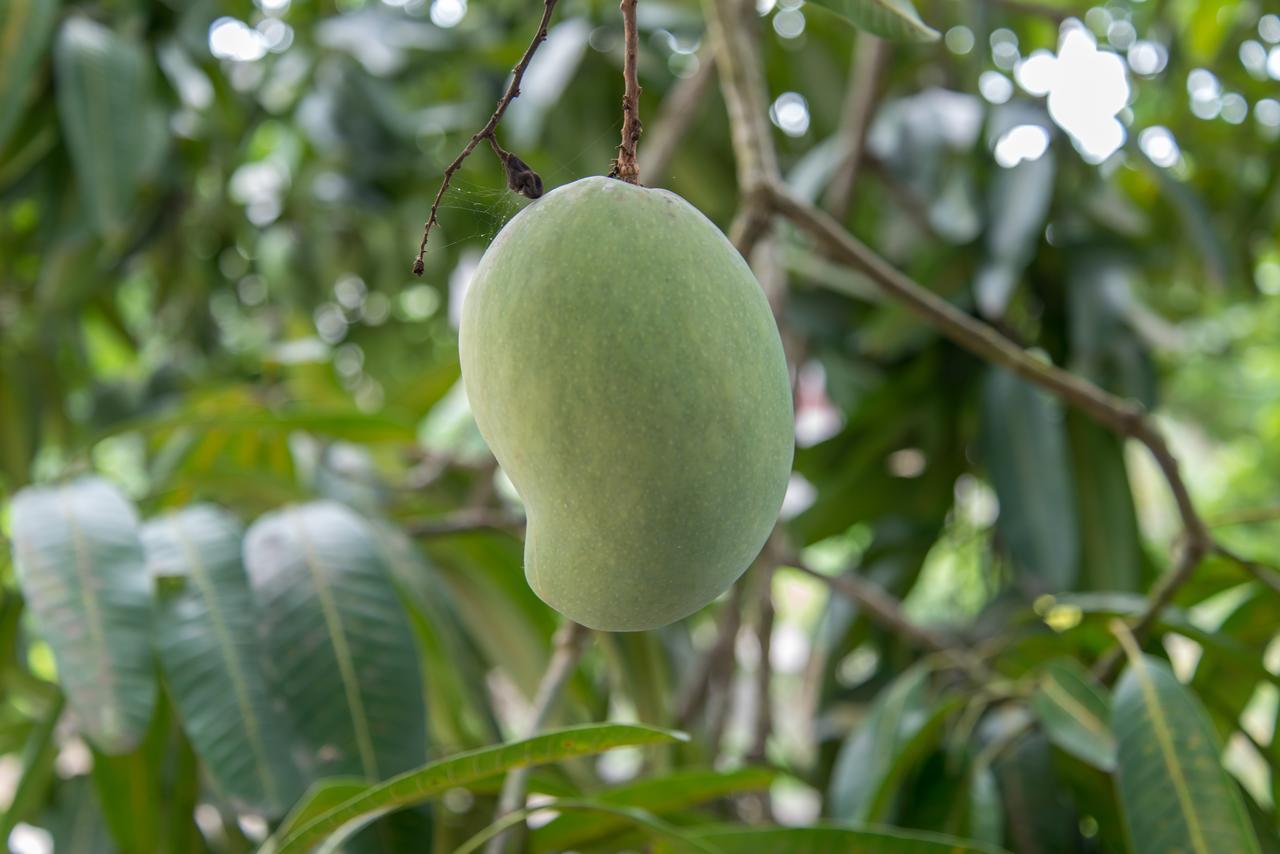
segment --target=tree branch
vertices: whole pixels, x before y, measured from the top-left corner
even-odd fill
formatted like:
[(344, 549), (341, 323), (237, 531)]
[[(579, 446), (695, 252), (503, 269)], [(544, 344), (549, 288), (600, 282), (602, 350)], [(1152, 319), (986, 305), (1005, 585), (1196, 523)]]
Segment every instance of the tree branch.
[(637, 0), (619, 0), (624, 27), (624, 93), (622, 102), (623, 112), (623, 121), (618, 154), (612, 164), (610, 176), (638, 185), (640, 173), (636, 150), (643, 128), (639, 118), (639, 98), (641, 90), (637, 74), (638, 29), (636, 19)]
[(1139, 637), (1146, 632), (1214, 545), (1208, 530), (1193, 503), (1178, 466), (1163, 437), (1140, 404), (1110, 394), (1085, 379), (1046, 362), (1015, 344), (993, 327), (970, 316), (899, 271), (851, 235), (827, 215), (793, 198), (776, 185), (771, 191), (775, 209), (808, 234), (832, 257), (868, 275), (887, 295), (955, 343), (987, 361), (1007, 369), (1047, 391), (1119, 435), (1135, 439), (1147, 447), (1161, 471), (1173, 497), (1185, 532), (1185, 545), (1174, 570), (1163, 576), (1148, 598), (1148, 605), (1135, 621), (1134, 631)]
[(846, 150), (833, 176), (824, 200), (828, 210), (835, 219), (843, 220), (847, 213), (853, 188), (862, 161), (863, 151), (882, 71), (889, 54), (888, 43), (860, 29), (855, 42), (854, 56), (840, 131)]
[(484, 126), (474, 134), (460, 153), (445, 170), (442, 183), (436, 195), (424, 227), (419, 249), (413, 264), (413, 274), (420, 277), (425, 270), (424, 255), (431, 230), (438, 222), (438, 209), (454, 175), (481, 141), (487, 141), (506, 169), (508, 188), (534, 200), (542, 195), (543, 187), (541, 177), (518, 157), (502, 148), (496, 137), (496, 129), (510, 103), (519, 95), (522, 79), (535, 53), (547, 36), (548, 28), (557, 0), (544, 0), (544, 9), (537, 32), (521, 58), (513, 69), (510, 83), (498, 102), (494, 112)]
[[(557, 631), (553, 641), (553, 652), (547, 668), (537, 689), (533, 705), (534, 716), (527, 735), (535, 735), (546, 726), (565, 685), (574, 671), (591, 634), (590, 629), (567, 619)], [(521, 768), (509, 772), (504, 782), (495, 816), (496, 820), (524, 806), (530, 768)], [(507, 830), (490, 839), (486, 850), (487, 854), (503, 854)]]
[(667, 173), (676, 151), (697, 117), (701, 105), (710, 91), (716, 72), (714, 57), (709, 49), (705, 47), (696, 54), (698, 65), (694, 74), (680, 80), (663, 100), (654, 128), (647, 136), (645, 149), (640, 156), (640, 170), (655, 184), (661, 183)]

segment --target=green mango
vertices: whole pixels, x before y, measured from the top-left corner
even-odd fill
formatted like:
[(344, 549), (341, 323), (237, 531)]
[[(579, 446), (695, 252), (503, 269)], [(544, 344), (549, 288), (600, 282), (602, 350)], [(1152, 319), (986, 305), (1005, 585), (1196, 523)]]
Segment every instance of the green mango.
[(793, 410), (787, 364), (768, 302), (746, 263), (720, 231), (688, 202), (671, 193), (595, 176), (558, 188), (513, 217), (487, 249), (466, 296), (460, 329), (461, 373), (481, 433), (527, 506), (525, 573), (534, 593), (565, 616), (591, 628), (615, 631), (654, 629), (690, 615), (726, 590), (758, 555), (773, 527), (787, 486), (794, 450)]

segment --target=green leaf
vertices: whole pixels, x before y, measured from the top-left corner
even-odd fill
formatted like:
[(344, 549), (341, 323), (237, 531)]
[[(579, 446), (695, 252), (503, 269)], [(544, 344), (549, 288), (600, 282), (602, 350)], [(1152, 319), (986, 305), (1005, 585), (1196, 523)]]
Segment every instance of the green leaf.
[(1259, 851), (1258, 843), (1234, 783), (1219, 761), (1221, 753), (1215, 734), (1203, 708), (1163, 662), (1145, 654), (1130, 654), (1130, 663), (1115, 689), (1111, 717), (1118, 744), (1118, 777), (1122, 806), (1131, 839), (1138, 853), (1182, 851), (1203, 854), (1228, 851), (1246, 854)]
[(32, 85), (39, 61), (48, 45), (59, 6), (58, 0), (0, 0), (0, 152), (15, 127), (25, 105), (32, 93)]
[(1125, 465), (1123, 440), (1079, 413), (1072, 410), (1066, 417), (1081, 543), (1081, 587), (1093, 590), (1137, 591), (1141, 588), (1142, 570), (1142, 549), (1132, 491)]
[[(766, 789), (777, 774), (768, 768), (743, 768), (729, 772), (695, 769), (683, 769), (664, 776), (652, 777), (591, 795), (591, 801), (602, 804), (640, 809), (651, 815), (661, 815), (684, 810), (733, 793)], [(587, 844), (595, 844), (626, 828), (629, 823), (625, 818), (602, 812), (576, 812), (559, 816), (531, 833), (531, 847), (536, 852), (555, 852), (577, 849)]]
[(939, 39), (940, 33), (922, 21), (910, 0), (811, 0), (812, 4), (825, 8), (844, 18), (859, 28), (891, 41), (910, 42), (933, 42)]
[(456, 849), (453, 854), (472, 854), (488, 841), (524, 821), (536, 812), (553, 809), (573, 814), (585, 813), (606, 817), (621, 825), (629, 825), (644, 830), (648, 836), (658, 839), (666, 838), (673, 840), (684, 847), (707, 854), (718, 854), (718, 850), (704, 843), (700, 843), (648, 812), (639, 808), (581, 799), (562, 799), (523, 808), (504, 814)]
[(1041, 391), (1003, 368), (990, 368), (982, 398), (983, 426), (981, 439), (985, 464), (1001, 505), (998, 526), (1018, 575), (1035, 593), (1073, 590), (1077, 575), (1078, 541), (1073, 484), (1071, 480), (1061, 405)]
[(425, 761), (426, 740), (422, 680), (411, 630), (371, 528), (354, 510), (332, 502), (315, 502), (267, 514), (254, 523), (244, 540), (245, 561), (258, 608), (268, 680), (289, 712), (293, 726), (322, 775), (345, 774), (376, 781)]
[(20, 775), (5, 813), (0, 818), (0, 840), (7, 840), (14, 826), (19, 822), (27, 819), (30, 813), (41, 801), (53, 775), (53, 764), (59, 748), (54, 738), (55, 729), (64, 708), (64, 699), (60, 694), (49, 706), (32, 729), (22, 753)]
[(470, 751), (432, 763), (373, 786), (342, 804), (298, 826), (286, 824), (279, 832), (281, 839), (276, 854), (306, 851), (327, 838), (333, 846), (370, 821), (390, 811), (425, 802), (451, 788), (464, 787), (470, 783), (514, 769), (600, 753), (616, 748), (685, 741), (684, 734), (643, 726), (619, 724), (592, 724), (558, 730), (511, 743)]
[(425, 696), (435, 746), (447, 753), (491, 743), (501, 738), (499, 727), (491, 711), (485, 683), (485, 668), (463, 628), (453, 595), (439, 576), (438, 568), (423, 555), (412, 540), (389, 522), (371, 518), (370, 525), (404, 603), (417, 640), (424, 673), (430, 675), (431, 687)]
[(149, 91), (148, 62), (142, 47), (85, 18), (73, 17), (61, 25), (55, 48), (56, 91), (60, 118), (79, 184), (81, 197), (99, 234), (117, 236), (128, 222), (147, 143)]
[[(1000, 754), (992, 766), (998, 781), (1004, 808), (1007, 840), (1019, 854), (1075, 854), (1079, 849), (1079, 816), (1056, 772), (1053, 753), (1047, 738), (1038, 731), (1018, 738)], [(1021, 726), (1027, 719), (1021, 715), (1010, 715), (1001, 734), (992, 734), (993, 740), (1007, 737), (1010, 730)]]
[(1063, 750), (1100, 769), (1110, 771), (1115, 767), (1115, 740), (1109, 726), (1109, 710), (1106, 696), (1087, 671), (1074, 659), (1060, 659), (1045, 664), (1031, 703), (1050, 741)]
[[(697, 842), (709, 844), (722, 854), (758, 854), (763, 851), (772, 854), (1003, 854), (1003, 848), (935, 833), (886, 827), (850, 828), (836, 826), (720, 828), (692, 831), (687, 834)], [(654, 854), (681, 854), (697, 849), (682, 847), (677, 843), (663, 840), (656, 843)]]
[(208, 505), (198, 505), (148, 522), (141, 531), (149, 568), (161, 580), (156, 619), (157, 650), (173, 700), (192, 742), (220, 791), (238, 806), (277, 817), (297, 798), (303, 787), (290, 755), (292, 736), (282, 715), (271, 704), (262, 668), (251, 594), (241, 559), (242, 528), (229, 513)]
[(13, 549), (20, 585), (39, 632), (53, 650), (62, 686), (84, 733), (105, 753), (127, 752), (139, 742), (152, 715), (156, 694), (150, 635), (151, 585), (145, 566), (136, 513), (128, 499), (106, 480), (89, 476), (60, 486), (26, 488), (12, 502)]
[(935, 745), (947, 717), (956, 706), (955, 699), (933, 704), (927, 696), (928, 669), (918, 666), (905, 673), (879, 695), (865, 722), (848, 737), (841, 749), (832, 772), (828, 808), (831, 817), (858, 822), (885, 820), (901, 781), (907, 772), (924, 758), (929, 749)]

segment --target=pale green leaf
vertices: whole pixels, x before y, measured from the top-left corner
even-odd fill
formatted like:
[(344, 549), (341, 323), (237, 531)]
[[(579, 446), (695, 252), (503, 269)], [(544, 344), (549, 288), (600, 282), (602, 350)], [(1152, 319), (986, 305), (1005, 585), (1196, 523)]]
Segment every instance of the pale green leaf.
[(932, 42), (938, 40), (940, 33), (922, 21), (911, 0), (811, 0), (812, 4), (825, 8), (853, 23), (856, 27), (891, 41), (912, 42)]
[(60, 682), (83, 732), (105, 753), (126, 752), (139, 742), (151, 717), (156, 695), (151, 638), (151, 583), (146, 571), (136, 512), (128, 499), (104, 479), (87, 477), (60, 486), (24, 488), (12, 501), (13, 550), (20, 585), (39, 632), (55, 653)]
[(273, 691), (286, 706), (293, 727), (319, 774), (357, 775), (374, 782), (424, 762), (427, 754), (422, 679), (411, 630), (373, 532), (365, 520), (348, 507), (331, 502), (315, 502), (267, 514), (254, 523), (245, 538), (244, 557), (260, 618), (267, 675)]
[(149, 570), (159, 579), (156, 631), (157, 652), (175, 705), (194, 746), (220, 791), (236, 804), (277, 817), (300, 795), (302, 784), (290, 754), (292, 736), (284, 717), (272, 706), (263, 673), (252, 599), (241, 559), (242, 529), (230, 514), (208, 505), (197, 505), (146, 523), (142, 532)]

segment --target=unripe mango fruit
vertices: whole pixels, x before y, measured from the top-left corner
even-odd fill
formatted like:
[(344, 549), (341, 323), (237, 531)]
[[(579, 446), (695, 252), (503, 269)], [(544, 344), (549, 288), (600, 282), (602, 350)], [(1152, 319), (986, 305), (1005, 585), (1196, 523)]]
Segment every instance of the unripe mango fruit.
[(502, 229), (481, 260), (465, 299), (460, 329), (461, 375), (479, 429), (526, 505), (525, 577), (538, 596), (562, 614), (591, 628), (618, 631), (653, 629), (698, 611), (730, 586), (758, 555), (776, 521), (788, 480), (794, 449), (793, 411), (787, 365), (768, 302), (748, 266), (723, 234), (702, 214), (676, 194), (595, 176), (560, 187), (523, 210)]

